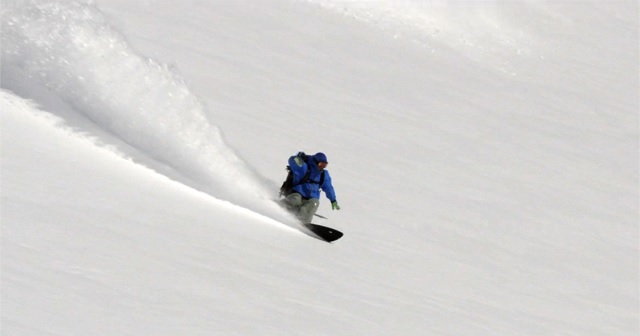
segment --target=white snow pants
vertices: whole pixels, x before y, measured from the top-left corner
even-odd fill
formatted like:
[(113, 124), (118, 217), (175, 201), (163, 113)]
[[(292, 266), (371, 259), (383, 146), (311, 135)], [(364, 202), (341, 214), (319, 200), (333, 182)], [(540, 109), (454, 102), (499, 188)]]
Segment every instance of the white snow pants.
[(299, 193), (290, 193), (283, 201), (283, 202), (289, 211), (296, 215), (299, 220), (303, 223), (311, 223), (313, 216), (317, 210), (319, 204), (319, 200), (315, 198), (308, 199), (304, 199)]

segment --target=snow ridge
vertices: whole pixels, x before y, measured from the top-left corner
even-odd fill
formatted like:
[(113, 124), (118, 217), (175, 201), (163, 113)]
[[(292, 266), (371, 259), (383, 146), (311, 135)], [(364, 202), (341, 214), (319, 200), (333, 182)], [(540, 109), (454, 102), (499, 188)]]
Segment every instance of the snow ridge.
[[(278, 212), (264, 202), (257, 199), (268, 199), (267, 189), (258, 177), (224, 140), (220, 131), (206, 116), (203, 104), (189, 89), (186, 83), (169, 67), (137, 54), (124, 37), (112, 28), (98, 9), (92, 4), (58, 1), (5, 6), (2, 11), (2, 72), (7, 73), (19, 71), (26, 75), (19, 77), (35, 80), (101, 128), (162, 164), (170, 167), (187, 180), (191, 186), (216, 196), (263, 213)], [(3, 88), (12, 89), (13, 84), (8, 81), (3, 83)]]

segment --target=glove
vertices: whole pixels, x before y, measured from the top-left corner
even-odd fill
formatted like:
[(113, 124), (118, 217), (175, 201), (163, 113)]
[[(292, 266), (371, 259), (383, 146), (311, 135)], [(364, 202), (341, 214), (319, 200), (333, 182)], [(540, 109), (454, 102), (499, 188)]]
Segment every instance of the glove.
[(301, 158), (305, 161), (306, 161), (308, 157), (304, 152), (301, 151), (299, 152), (295, 155)]
[(340, 206), (338, 205), (337, 201), (333, 201), (332, 203), (331, 201), (332, 209), (333, 210), (340, 210)]

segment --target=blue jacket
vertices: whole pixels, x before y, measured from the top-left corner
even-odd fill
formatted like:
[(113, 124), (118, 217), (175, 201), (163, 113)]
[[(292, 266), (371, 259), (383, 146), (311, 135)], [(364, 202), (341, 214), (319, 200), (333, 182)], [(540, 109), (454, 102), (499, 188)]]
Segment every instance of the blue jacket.
[[(293, 174), (293, 191), (302, 195), (302, 197), (309, 199), (312, 198), (320, 199), (320, 188), (324, 191), (327, 198), (332, 202), (336, 201), (336, 197), (329, 172), (324, 168), (324, 180), (322, 185), (319, 185), (321, 177), (321, 172), (316, 163), (313, 156), (309, 156), (305, 162), (299, 157), (295, 156), (291, 156), (288, 161), (291, 170)], [(306, 182), (302, 184), (299, 184), (306, 174), (309, 169), (311, 171)]]

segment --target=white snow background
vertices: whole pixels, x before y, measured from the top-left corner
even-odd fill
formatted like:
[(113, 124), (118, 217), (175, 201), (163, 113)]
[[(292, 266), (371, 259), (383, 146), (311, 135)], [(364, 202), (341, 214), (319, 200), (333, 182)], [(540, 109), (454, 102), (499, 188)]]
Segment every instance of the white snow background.
[[(2, 1), (1, 210), (1, 335), (639, 335), (639, 300), (639, 179), (638, 1), (299, 1), (174, 1), (168, 0)], [(328, 200), (322, 198), (317, 222), (345, 232), (344, 238), (330, 245), (302, 233), (292, 219), (271, 202), (285, 174), (286, 159), (297, 151), (326, 152), (341, 210), (332, 212)]]

